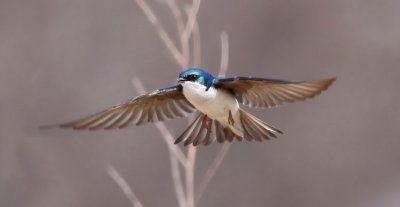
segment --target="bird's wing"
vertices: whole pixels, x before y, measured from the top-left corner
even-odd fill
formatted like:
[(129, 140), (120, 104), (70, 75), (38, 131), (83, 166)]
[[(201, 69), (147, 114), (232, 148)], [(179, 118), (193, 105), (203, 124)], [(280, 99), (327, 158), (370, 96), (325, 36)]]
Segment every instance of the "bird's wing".
[(59, 125), (61, 128), (85, 129), (95, 130), (96, 129), (103, 129), (124, 128), (134, 123), (138, 125), (148, 122), (163, 121), (168, 119), (172, 119), (176, 117), (183, 117), (192, 112), (197, 110), (187, 101), (182, 92), (182, 85), (176, 85), (171, 87), (156, 90), (150, 93), (132, 99), (123, 104), (115, 106), (83, 119)]
[(336, 78), (328, 79), (314, 82), (294, 81), (290, 81), (271, 79), (248, 77), (234, 77), (230, 78), (222, 78), (217, 80), (215, 84), (216, 88), (224, 89), (232, 93), (240, 103), (254, 107), (259, 107), (266, 108), (275, 106), (287, 102), (301, 101), (316, 96), (326, 89), (334, 82)]

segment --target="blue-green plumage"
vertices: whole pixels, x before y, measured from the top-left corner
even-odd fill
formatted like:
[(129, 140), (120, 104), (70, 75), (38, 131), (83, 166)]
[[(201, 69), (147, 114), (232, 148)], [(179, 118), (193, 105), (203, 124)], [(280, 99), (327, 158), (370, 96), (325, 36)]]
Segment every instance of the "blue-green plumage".
[(188, 68), (188, 69), (180, 73), (179, 75), (178, 82), (179, 80), (184, 81), (190, 81), (198, 83), (203, 85), (206, 86), (206, 90), (207, 92), (212, 85), (213, 87), (214, 82), (218, 79), (211, 74), (202, 69), (198, 68)]

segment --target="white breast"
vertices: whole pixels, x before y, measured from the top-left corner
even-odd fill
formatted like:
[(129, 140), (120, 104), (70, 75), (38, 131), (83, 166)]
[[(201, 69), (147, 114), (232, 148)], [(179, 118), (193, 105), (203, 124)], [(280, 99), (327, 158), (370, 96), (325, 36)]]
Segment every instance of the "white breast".
[[(220, 123), (225, 127), (229, 127), (235, 133), (240, 136), (243, 136), (243, 127), (240, 120), (239, 105), (235, 97), (231, 94), (223, 90), (218, 90), (212, 87), (210, 87), (206, 92), (206, 87), (200, 84), (192, 82), (187, 81), (182, 83), (184, 96), (188, 99), (188, 101), (200, 111), (208, 116), (209, 118), (217, 120)], [(230, 125), (228, 121), (229, 111), (231, 111), (234, 121), (235, 121), (234, 125)]]
[(187, 81), (182, 83), (183, 89), (183, 93), (190, 103), (195, 106), (198, 110), (207, 115), (211, 118), (216, 119), (225, 119), (228, 115), (230, 109), (233, 116), (236, 113), (239, 107), (238, 103), (234, 96), (226, 91), (218, 90), (212, 87), (211, 87), (206, 91), (206, 86), (196, 83)]

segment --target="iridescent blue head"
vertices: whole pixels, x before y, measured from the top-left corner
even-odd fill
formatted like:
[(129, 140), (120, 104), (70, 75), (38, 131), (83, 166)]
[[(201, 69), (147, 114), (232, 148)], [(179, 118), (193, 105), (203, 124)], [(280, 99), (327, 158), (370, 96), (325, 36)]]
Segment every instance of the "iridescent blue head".
[(211, 74), (199, 68), (188, 68), (188, 69), (184, 71), (179, 74), (178, 82), (181, 83), (188, 81), (189, 81), (201, 84), (207, 87), (206, 90), (207, 90), (212, 86), (215, 79), (215, 77)]

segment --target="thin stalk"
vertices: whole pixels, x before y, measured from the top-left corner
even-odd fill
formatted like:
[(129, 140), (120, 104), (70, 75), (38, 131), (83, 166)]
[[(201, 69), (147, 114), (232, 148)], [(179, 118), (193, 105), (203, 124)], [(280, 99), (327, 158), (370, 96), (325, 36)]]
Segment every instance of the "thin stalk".
[(107, 167), (107, 171), (110, 176), (120, 188), (129, 200), (132, 206), (133, 207), (143, 207), (143, 205), (134, 192), (124, 179), (114, 167), (110, 165), (110, 166)]

